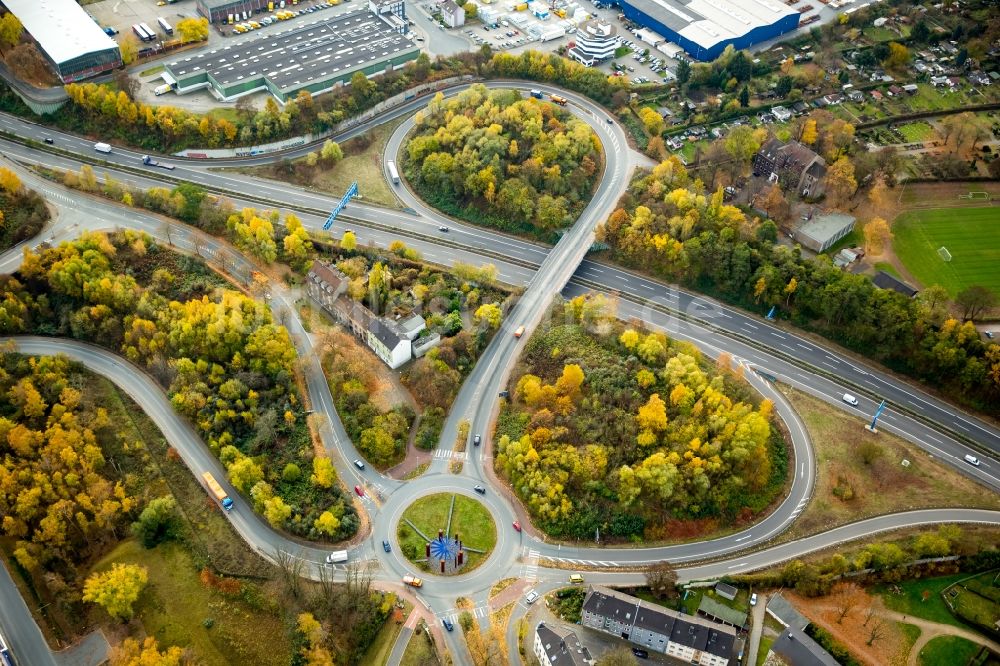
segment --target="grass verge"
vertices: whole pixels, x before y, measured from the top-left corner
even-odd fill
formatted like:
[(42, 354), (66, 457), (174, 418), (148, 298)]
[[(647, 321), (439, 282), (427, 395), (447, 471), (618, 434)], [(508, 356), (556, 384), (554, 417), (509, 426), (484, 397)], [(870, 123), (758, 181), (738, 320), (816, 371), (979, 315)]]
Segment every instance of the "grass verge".
[(756, 666), (762, 666), (766, 660), (772, 644), (774, 643), (776, 639), (766, 636), (761, 638), (758, 650), (756, 662)]
[(964, 666), (970, 663), (972, 659), (980, 650), (980, 646), (964, 638), (957, 636), (939, 636), (929, 641), (919, 653), (917, 663), (921, 666)]
[(440, 664), (436, 651), (427, 634), (423, 630), (417, 631), (411, 636), (401, 660), (400, 666), (436, 666)]
[[(1000, 509), (1000, 497), (984, 491), (977, 483), (938, 461), (918, 447), (884, 431), (876, 436), (864, 429), (864, 421), (860, 418), (794, 389), (782, 386), (783, 392), (804, 421), (814, 447), (818, 472), (813, 496), (806, 508), (781, 539), (786, 540), (797, 538), (870, 517), (905, 510), (934, 507), (969, 507)], [(904, 459), (910, 462), (908, 466), (901, 465)]]
[[(473, 570), (488, 558), (496, 543), (497, 533), (493, 519), (484, 506), (476, 500), (457, 494), (451, 525), (450, 534), (458, 533), (464, 545), (481, 550), (482, 554), (466, 551), (467, 564), (462, 568), (463, 573)], [(446, 528), (449, 508), (453, 496), (449, 493), (440, 493), (418, 499), (405, 510), (402, 517), (410, 521), (430, 538), (436, 538), (438, 530)], [(425, 544), (424, 540), (401, 520), (397, 528), (397, 535), (403, 554), (409, 559), (426, 571), (430, 570), (425, 563), (414, 562), (425, 557)]]
[[(985, 207), (955, 209), (947, 208), (907, 212), (898, 217), (893, 225), (893, 250), (908, 269), (925, 287), (935, 284), (943, 286), (952, 297), (963, 289), (973, 285), (982, 285), (1000, 295), (1000, 208)], [(951, 261), (944, 261), (937, 251), (944, 246), (951, 255)]]
[(406, 619), (414, 607), (403, 599), (404, 609), (394, 609), (393, 615), (384, 623), (382, 628), (376, 636), (360, 663), (373, 666), (386, 666), (390, 655)]
[(372, 130), (341, 145), (345, 157), (331, 167), (320, 166), (308, 167), (304, 158), (295, 161), (239, 170), (249, 175), (260, 176), (306, 186), (335, 195), (342, 195), (354, 181), (359, 183), (362, 201), (398, 208), (400, 204), (383, 174), (382, 167), (385, 144), (402, 120), (376, 126)]

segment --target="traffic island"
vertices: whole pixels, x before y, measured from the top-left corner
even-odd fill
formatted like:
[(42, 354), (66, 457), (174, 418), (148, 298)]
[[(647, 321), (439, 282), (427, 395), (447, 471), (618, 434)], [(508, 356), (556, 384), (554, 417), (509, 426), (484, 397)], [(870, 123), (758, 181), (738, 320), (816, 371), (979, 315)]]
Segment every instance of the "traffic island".
[(495, 546), (497, 534), (494, 520), (484, 505), (472, 498), (453, 493), (437, 493), (417, 500), (405, 510), (397, 526), (397, 536), (401, 551), (405, 557), (425, 572), (440, 575), (453, 575), (472, 571), (487, 559)]

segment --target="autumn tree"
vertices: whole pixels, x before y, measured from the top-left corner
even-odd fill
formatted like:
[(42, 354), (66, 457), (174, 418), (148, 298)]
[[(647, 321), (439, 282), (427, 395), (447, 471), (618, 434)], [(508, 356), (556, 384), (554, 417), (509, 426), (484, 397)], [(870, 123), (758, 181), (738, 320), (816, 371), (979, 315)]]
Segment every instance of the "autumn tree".
[(865, 240), (865, 250), (866, 254), (875, 255), (880, 255), (884, 253), (889, 242), (891, 241), (892, 235), (889, 225), (885, 220), (879, 217), (875, 217), (863, 226), (863, 232)]
[(888, 69), (901, 69), (909, 63), (910, 59), (910, 54), (908, 48), (897, 42), (890, 42), (888, 45), (888, 54), (883, 61), (883, 65)]
[(277, 247), (274, 237), (274, 229), (270, 220), (260, 217), (255, 209), (245, 208), (241, 214), (235, 214), (229, 217), (227, 224), (233, 234), (235, 244), (242, 249), (266, 263), (272, 263), (277, 257)]
[(353, 252), (357, 246), (356, 234), (352, 231), (345, 231), (341, 239), (340, 244), (341, 249), (348, 252)]
[(209, 27), (208, 19), (204, 17), (190, 17), (179, 20), (175, 26), (175, 30), (180, 37), (182, 43), (204, 41), (208, 39)]
[(113, 617), (124, 622), (130, 620), (133, 615), (133, 606), (148, 581), (147, 568), (138, 565), (115, 563), (108, 572), (91, 574), (84, 583), (82, 600), (100, 605)]
[(675, 569), (672, 564), (664, 560), (652, 564), (648, 566), (645, 572), (646, 583), (653, 595), (659, 599), (667, 599), (676, 598), (679, 594), (677, 587), (678, 576)]
[(179, 666), (189, 663), (184, 649), (173, 645), (161, 651), (155, 638), (148, 635), (141, 644), (136, 639), (127, 638), (118, 645), (112, 648), (109, 658), (110, 666)]
[(499, 328), (501, 322), (502, 314), (500, 307), (494, 303), (488, 303), (480, 306), (476, 311), (474, 315), (475, 321), (479, 323), (484, 322), (488, 324), (491, 328), (495, 330)]
[(774, 182), (763, 194), (763, 197), (758, 204), (767, 214), (771, 218), (780, 222), (787, 221), (790, 214), (790, 206), (779, 184)]
[(126, 34), (119, 42), (123, 64), (127, 66), (135, 62), (138, 56), (139, 48), (137, 38), (131, 34)]
[(343, 152), (338, 143), (328, 138), (321, 147), (320, 156), (324, 161), (324, 162), (331, 166), (335, 164), (343, 158)]
[(11, 12), (6, 12), (0, 19), (0, 46), (4, 51), (16, 45), (20, 40), (23, 30), (23, 26), (18, 18)]
[(854, 174), (854, 166), (847, 157), (841, 157), (828, 168), (826, 178), (826, 189), (832, 205), (836, 207), (845, 205), (856, 190), (857, 184)]
[(647, 133), (651, 136), (657, 136), (663, 133), (665, 127), (663, 118), (656, 110), (649, 107), (642, 107), (639, 114)]

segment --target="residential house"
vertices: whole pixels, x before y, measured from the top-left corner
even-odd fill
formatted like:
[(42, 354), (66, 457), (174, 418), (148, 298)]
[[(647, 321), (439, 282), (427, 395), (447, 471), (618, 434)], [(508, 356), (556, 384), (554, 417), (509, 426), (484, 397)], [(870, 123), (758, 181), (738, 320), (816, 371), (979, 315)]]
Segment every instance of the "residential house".
[(440, 6), (443, 22), (451, 28), (459, 27), (465, 24), (465, 13), (464, 8), (454, 2), (454, 0), (445, 0)]
[(902, 86), (902, 90), (908, 94), (912, 95), (918, 92), (919, 88), (917, 84), (906, 84)]
[(855, 102), (859, 102), (863, 101), (864, 95), (860, 90), (852, 90), (847, 95), (849, 99)]
[(942, 87), (948, 85), (948, 76), (932, 76), (930, 79), (931, 84), (937, 87)]
[(878, 102), (882, 101), (884, 96), (879, 90), (874, 90), (870, 92), (873, 101)]
[(778, 122), (785, 122), (791, 119), (793, 114), (790, 110), (783, 106), (779, 105), (771, 108), (771, 114), (775, 117)]
[(822, 193), (827, 169), (825, 160), (808, 147), (796, 141), (782, 142), (777, 139), (771, 139), (763, 145), (753, 158), (753, 175), (767, 177), (770, 182), (780, 183), (782, 187), (793, 188), (798, 195), (804, 197), (817, 197)]
[(968, 78), (971, 83), (975, 85), (986, 86), (990, 85), (992, 81), (989, 75), (981, 71), (969, 72)]
[(543, 621), (536, 626), (533, 647), (534, 654), (542, 666), (589, 666), (595, 662), (586, 647), (583, 647), (575, 633), (562, 627), (546, 625)]
[(894, 84), (888, 87), (887, 92), (889, 96), (894, 97), (901, 95), (903, 93), (903, 89), (899, 86)]
[(635, 644), (700, 666), (726, 666), (737, 663), (742, 653), (743, 644), (735, 628), (695, 616), (690, 616), (649, 603), (609, 588), (590, 586), (583, 603), (581, 623), (585, 626), (626, 639)]
[(384, 363), (394, 370), (413, 358), (411, 340), (403, 330), (394, 322), (378, 317), (362, 304), (352, 300), (346, 294), (349, 278), (335, 268), (317, 261), (313, 265), (307, 275), (306, 288), (307, 294), (338, 322), (367, 344)]

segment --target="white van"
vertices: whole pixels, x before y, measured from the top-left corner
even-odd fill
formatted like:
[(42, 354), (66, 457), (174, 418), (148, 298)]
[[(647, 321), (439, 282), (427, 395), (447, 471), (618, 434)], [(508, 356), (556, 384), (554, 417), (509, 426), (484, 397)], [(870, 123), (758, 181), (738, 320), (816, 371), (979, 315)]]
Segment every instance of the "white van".
[(968, 463), (975, 466), (979, 466), (981, 461), (975, 456), (966, 454), (963, 459)]
[(104, 153), (108, 154), (112, 152), (112, 148), (110, 144), (100, 142), (94, 144), (94, 149), (98, 152)]
[(857, 398), (850, 394), (845, 393), (842, 398), (843, 401), (853, 406), (858, 406), (859, 402)]
[(340, 551), (334, 551), (326, 557), (326, 563), (330, 564), (348, 562), (348, 551), (344, 550)]

